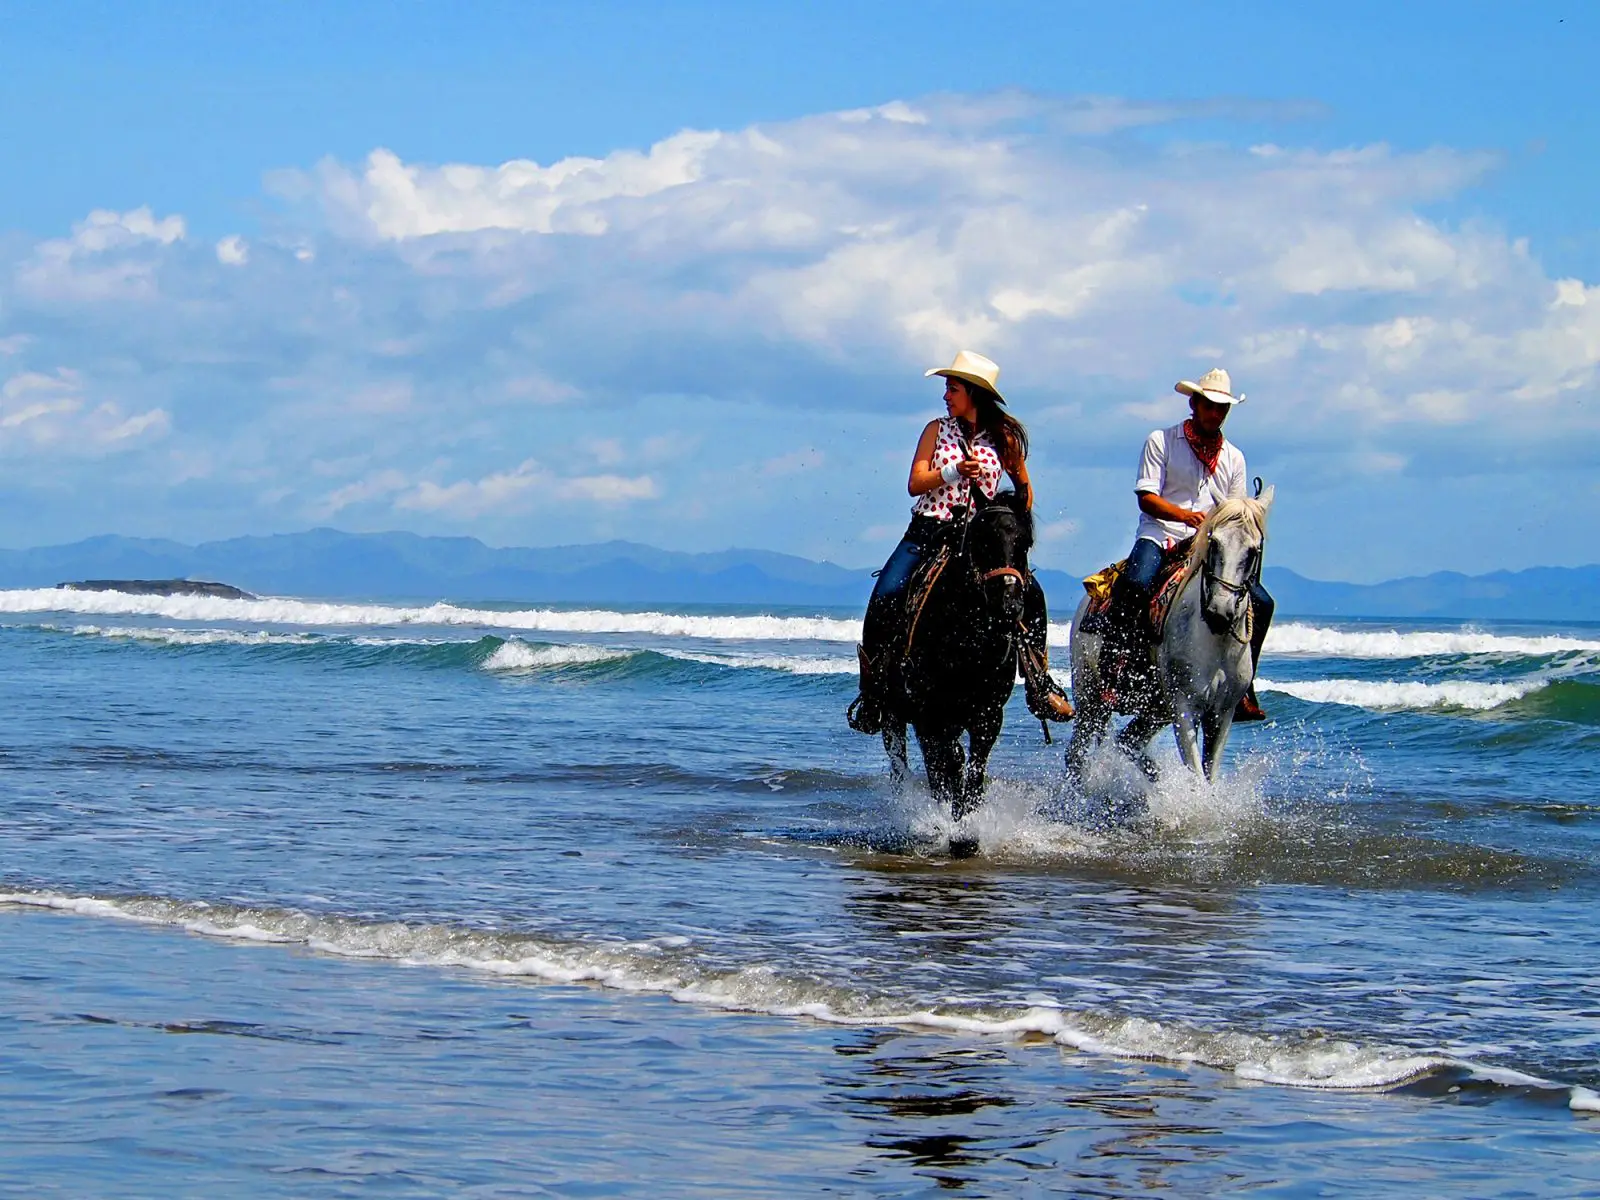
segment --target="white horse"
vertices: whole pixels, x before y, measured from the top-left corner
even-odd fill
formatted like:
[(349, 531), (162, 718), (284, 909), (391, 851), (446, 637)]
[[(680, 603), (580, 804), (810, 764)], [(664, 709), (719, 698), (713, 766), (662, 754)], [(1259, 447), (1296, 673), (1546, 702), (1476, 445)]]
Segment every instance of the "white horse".
[[(1253, 680), (1251, 582), (1258, 576), (1273, 492), (1269, 486), (1259, 499), (1231, 498), (1216, 506), (1195, 536), (1157, 651), (1155, 684), (1126, 727), (1116, 737), (1117, 745), (1154, 781), (1158, 772), (1144, 747), (1163, 725), (1173, 724), (1182, 761), (1210, 782), (1216, 781), (1236, 706)], [(1102, 697), (1099, 670), (1102, 636), (1080, 630), (1089, 602), (1087, 596), (1078, 608), (1071, 627), (1071, 662), (1073, 693), (1078, 710), (1066, 758), (1069, 775), (1080, 784), (1089, 753), (1104, 735), (1113, 713)]]

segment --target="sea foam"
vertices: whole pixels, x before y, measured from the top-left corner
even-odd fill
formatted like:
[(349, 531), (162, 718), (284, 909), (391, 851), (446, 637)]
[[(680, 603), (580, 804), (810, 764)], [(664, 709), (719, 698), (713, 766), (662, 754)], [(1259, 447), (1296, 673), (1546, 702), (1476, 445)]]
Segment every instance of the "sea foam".
[(1284, 682), (1258, 677), (1257, 686), (1260, 691), (1282, 693), (1310, 703), (1331, 704), (1377, 710), (1422, 710), (1448, 708), (1482, 711), (1490, 710), (1524, 697), (1547, 686), (1548, 681), (1539, 677), (1511, 682), (1444, 681), (1437, 682), (1330, 679)]
[[(1276, 1035), (1204, 1029), (1101, 1010), (1074, 1010), (1038, 996), (1020, 1004), (942, 996), (920, 999), (881, 994), (855, 984), (789, 974), (769, 964), (728, 966), (700, 956), (680, 938), (597, 943), (542, 934), (396, 921), (378, 921), (264, 906), (250, 907), (150, 897), (125, 898), (69, 895), (44, 891), (0, 891), (0, 903), (181, 929), (202, 936), (259, 943), (299, 945), (330, 955), (472, 971), (490, 975), (562, 984), (586, 983), (627, 992), (661, 995), (693, 1005), (858, 1026), (913, 1027), (990, 1036), (1041, 1036), (1084, 1053), (1204, 1065), (1231, 1072), (1244, 1079), (1305, 1088), (1364, 1089), (1391, 1087), (1448, 1067), (1475, 1070), (1474, 1065), (1445, 1055), (1337, 1039), (1314, 1033)], [(1574, 1108), (1588, 1102), (1574, 1094)]]

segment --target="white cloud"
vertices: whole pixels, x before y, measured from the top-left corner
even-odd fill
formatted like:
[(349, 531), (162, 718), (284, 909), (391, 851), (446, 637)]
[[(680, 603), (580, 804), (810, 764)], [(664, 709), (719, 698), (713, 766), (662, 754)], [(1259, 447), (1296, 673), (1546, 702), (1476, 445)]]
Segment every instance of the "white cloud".
[(42, 241), (16, 271), (18, 289), (31, 298), (62, 302), (147, 298), (155, 294), (155, 276), (159, 259), (150, 257), (148, 251), (181, 243), (187, 233), (184, 218), (176, 214), (157, 219), (147, 206), (121, 213), (97, 209), (76, 225), (70, 238)]
[(25, 371), (9, 377), (0, 388), (0, 449), (31, 453), (51, 449), (70, 456), (91, 456), (103, 452), (120, 450), (137, 441), (158, 438), (170, 429), (170, 415), (161, 407), (130, 415), (110, 399), (90, 407), (86, 400), (84, 379), (75, 371), (62, 367), (51, 373)]
[(221, 264), (232, 266), (242, 266), (249, 262), (249, 248), (245, 239), (238, 235), (229, 235), (219, 240), (215, 247), (216, 257)]
[[(1490, 226), (1448, 224), (1425, 215), (1495, 166), (1492, 157), (1442, 148), (1415, 154), (1380, 145), (1336, 150), (1111, 136), (1182, 118), (1251, 116), (1240, 102), (1156, 103), (1005, 94), (924, 98), (736, 130), (682, 131), (648, 148), (546, 163), (423, 164), (378, 148), (360, 162), (278, 172), (271, 187), (293, 202), (265, 236), (191, 245), (183, 217), (97, 210), (65, 237), (35, 245), (0, 272), (0, 344), (17, 374), (80, 382), (6, 402), (9, 444), (138, 446), (165, 433), (168, 447), (312, 515), (360, 510), (441, 528), (523, 530), (510, 516), (550, 502), (579, 506), (571, 537), (610, 531), (608, 510), (667, 540), (685, 530), (694, 504), (727, 541), (850, 540), (902, 497), (913, 410), (938, 411), (919, 372), (964, 347), (995, 356), (1014, 410), (1036, 427), (1035, 474), (1066, 493), (1078, 468), (1126, 470), (1145, 430), (1182, 414), (1170, 382), (1220, 362), (1252, 398), (1231, 424), (1255, 465), (1326, 459), (1328, 446), (1383, 448), (1347, 468), (1386, 479), (1417, 467), (1444, 437), (1461, 463), (1573, 453), (1600, 432), (1600, 289), (1581, 279), (1552, 279), (1518, 239)], [(1072, 495), (1074, 519), (1098, 541), (1092, 498)], [(763, 463), (785, 486), (758, 488)]]
[(1036, 539), (1042, 544), (1051, 544), (1063, 542), (1072, 538), (1080, 531), (1081, 523), (1074, 518), (1063, 518), (1053, 521), (1039, 522), (1036, 527)]
[[(646, 154), (621, 150), (601, 159), (573, 157), (546, 166), (520, 159), (493, 168), (462, 164), (427, 167), (407, 165), (388, 149), (373, 150), (359, 175), (331, 159), (319, 167), (314, 186), (327, 202), (359, 218), (380, 238), (399, 240), (443, 233), (463, 233), (495, 229), (548, 233), (603, 234), (608, 227), (601, 205), (614, 197), (642, 197), (698, 179), (704, 157), (719, 142), (720, 134), (685, 131), (657, 144)], [(307, 183), (290, 175), (279, 176), (279, 187), (292, 193), (302, 190)]]
[(557, 476), (530, 458), (509, 471), (496, 472), (476, 480), (461, 480), (444, 486), (424, 480), (398, 497), (398, 508), (471, 516), (499, 510), (518, 510), (535, 498), (590, 501), (608, 505), (656, 498), (660, 490), (649, 476), (629, 477), (612, 474)]

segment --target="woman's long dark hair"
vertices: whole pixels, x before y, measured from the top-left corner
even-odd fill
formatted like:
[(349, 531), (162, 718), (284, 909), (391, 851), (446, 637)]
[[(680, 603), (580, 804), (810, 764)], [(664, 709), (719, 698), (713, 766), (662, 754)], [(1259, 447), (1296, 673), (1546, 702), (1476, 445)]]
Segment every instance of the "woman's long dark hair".
[(1029, 452), (1029, 437), (1022, 422), (1005, 410), (996, 394), (982, 385), (962, 380), (975, 407), (977, 416), (976, 427), (978, 432), (987, 434), (1000, 454), (1003, 463), (1009, 470), (1026, 459)]

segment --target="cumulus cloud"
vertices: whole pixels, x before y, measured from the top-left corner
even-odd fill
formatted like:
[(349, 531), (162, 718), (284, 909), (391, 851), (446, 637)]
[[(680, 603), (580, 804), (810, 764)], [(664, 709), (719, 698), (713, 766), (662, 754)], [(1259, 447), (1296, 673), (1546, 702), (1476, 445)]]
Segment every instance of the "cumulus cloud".
[(496, 472), (475, 480), (461, 480), (445, 485), (424, 481), (404, 492), (396, 502), (399, 508), (427, 511), (442, 511), (463, 516), (474, 516), (490, 511), (522, 508), (539, 496), (581, 500), (609, 505), (652, 499), (658, 495), (657, 484), (648, 476), (629, 477), (613, 474), (559, 476), (530, 459), (507, 471)]
[(97, 209), (75, 226), (71, 238), (44, 240), (15, 272), (19, 290), (30, 298), (68, 302), (147, 298), (155, 294), (155, 275), (161, 260), (145, 252), (183, 241), (186, 234), (185, 219), (177, 214), (158, 219), (147, 206), (122, 213)]
[[(1160, 103), (1005, 94), (931, 97), (732, 130), (685, 130), (649, 147), (547, 163), (416, 163), (380, 147), (359, 161), (275, 172), (269, 187), (287, 206), (270, 235), (191, 246), (182, 216), (101, 212), (11, 262), (0, 295), (0, 342), (22, 371), (51, 376), (59, 364), (114, 385), (121, 416), (101, 424), (137, 443), (165, 430), (168, 452), (250, 481), (277, 506), (273, 518), (359, 512), (478, 531), (533, 504), (568, 506), (600, 534), (607, 511), (626, 511), (640, 536), (680, 534), (692, 503), (722, 541), (800, 544), (811, 535), (847, 540), (879, 519), (858, 506), (898, 504), (916, 415), (933, 408), (919, 371), (967, 347), (999, 359), (1005, 391), (1038, 432), (1035, 476), (1048, 494), (1080, 490), (1083, 470), (1126, 472), (1145, 430), (1182, 413), (1170, 383), (1221, 361), (1252, 398), (1234, 422), (1253, 462), (1301, 470), (1335, 443), (1359, 479), (1435, 469), (1440, 452), (1475, 467), (1572, 454), (1599, 431), (1600, 291), (1586, 280), (1550, 278), (1517, 237), (1485, 224), (1450, 224), (1425, 214), (1495, 168), (1494, 156), (1442, 148), (1412, 153), (1380, 145), (1335, 150), (1127, 135), (1174, 122), (1282, 115), (1227, 101)], [(1088, 536), (1102, 512), (1073, 496), (1074, 519)], [(78, 393), (38, 394), (11, 414)], [(15, 426), (64, 418), (52, 409)], [(310, 463), (343, 463), (331, 479)], [(708, 499), (741, 487), (737, 504)]]

